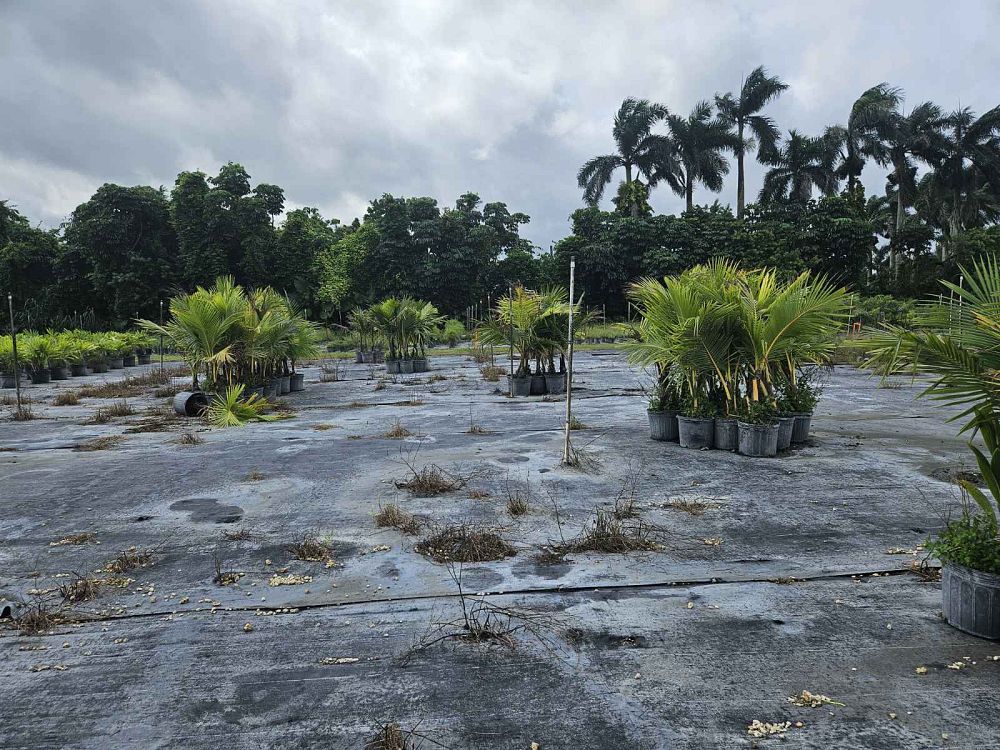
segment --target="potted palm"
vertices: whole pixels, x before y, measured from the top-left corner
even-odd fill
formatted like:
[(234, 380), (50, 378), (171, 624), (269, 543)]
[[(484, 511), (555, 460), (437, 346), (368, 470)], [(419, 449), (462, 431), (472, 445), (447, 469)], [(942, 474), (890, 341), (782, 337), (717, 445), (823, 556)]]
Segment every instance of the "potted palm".
[(69, 360), (71, 353), (71, 348), (66, 337), (49, 330), (45, 336), (48, 340), (50, 349), (49, 360), (49, 367), (52, 380), (65, 380), (70, 377)]
[(682, 400), (677, 418), (678, 428), (678, 441), (682, 448), (703, 449), (712, 448), (714, 444), (715, 418), (718, 411), (716, 405), (704, 394), (694, 393), (689, 392)]
[(776, 455), (778, 447), (778, 432), (779, 428), (773, 403), (768, 400), (748, 401), (738, 417), (738, 446), (740, 454), (753, 457), (772, 457)]
[(0, 388), (14, 388), (15, 384), (13, 346), (13, 342), (11, 336), (2, 336), (0, 339)]
[(956, 628), (980, 637), (1000, 639), (1000, 486), (1000, 394), (994, 374), (1000, 369), (1000, 266), (994, 256), (982, 256), (971, 268), (959, 267), (966, 283), (962, 286), (942, 281), (955, 303), (944, 296), (917, 305), (912, 330), (890, 325), (871, 340), (867, 365), (883, 376), (905, 371), (931, 376), (931, 383), (920, 393), (946, 406), (962, 409), (951, 420), (967, 419), (960, 432), (981, 440), (981, 447), (970, 442), (985, 488), (966, 480), (959, 482), (964, 494), (959, 513), (925, 547), (942, 562), (942, 607), (946, 621)]
[(49, 362), (52, 351), (51, 343), (47, 336), (33, 334), (23, 337), (23, 356), (28, 368), (29, 376), (33, 384), (41, 384), (51, 382), (51, 372), (49, 368)]

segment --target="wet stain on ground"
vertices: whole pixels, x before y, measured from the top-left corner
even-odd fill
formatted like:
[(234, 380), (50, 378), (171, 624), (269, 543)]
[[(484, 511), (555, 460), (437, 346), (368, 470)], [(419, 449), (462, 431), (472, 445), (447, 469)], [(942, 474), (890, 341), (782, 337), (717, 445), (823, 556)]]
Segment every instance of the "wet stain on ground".
[(174, 502), (168, 507), (173, 510), (189, 513), (189, 520), (193, 522), (210, 522), (222, 524), (236, 523), (243, 517), (243, 509), (238, 506), (222, 504), (215, 498), (189, 498)]
[(521, 455), (513, 455), (509, 456), (504, 456), (494, 459), (499, 463), (506, 464), (510, 464), (527, 462), (530, 460), (529, 457)]
[(566, 631), (566, 640), (576, 647), (587, 646), (606, 650), (627, 649), (649, 648), (649, 640), (646, 636), (635, 634), (617, 634), (604, 631), (594, 631), (576, 628), (571, 628)]
[(548, 580), (556, 580), (566, 575), (572, 567), (572, 562), (564, 559), (556, 561), (541, 560), (536, 557), (520, 559), (512, 568), (513, 575), (520, 579), (531, 576), (542, 578)]

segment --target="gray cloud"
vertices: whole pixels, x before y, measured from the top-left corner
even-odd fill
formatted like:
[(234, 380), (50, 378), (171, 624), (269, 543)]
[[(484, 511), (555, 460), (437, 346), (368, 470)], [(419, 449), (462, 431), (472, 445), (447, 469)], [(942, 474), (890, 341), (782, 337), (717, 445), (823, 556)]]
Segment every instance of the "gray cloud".
[[(101, 183), (170, 185), (179, 170), (198, 168), (211, 172), (230, 159), (244, 164), (256, 180), (282, 185), (291, 206), (312, 205), (344, 221), (363, 213), (367, 201), (383, 192), (433, 196), (446, 205), (467, 189), (533, 216), (526, 234), (542, 247), (568, 233), (567, 215), (581, 204), (574, 174), (587, 157), (611, 150), (611, 118), (624, 96), (646, 97), (685, 114), (697, 100), (738, 87), (742, 75), (762, 63), (792, 86), (770, 111), (782, 127), (813, 133), (844, 119), (852, 101), (865, 88), (884, 79), (905, 89), (912, 104), (930, 98), (946, 108), (969, 105), (980, 112), (1000, 101), (995, 83), (1000, 57), (995, 40), (1000, 6), (991, 1), (909, 2), (583, 2), (579, 0), (491, 3), (454, 0), (391, 3), (258, 0), (175, 0), (169, 3), (140, 3), (127, 0), (0, 0), (0, 198), (9, 198), (34, 220), (55, 226)], [(682, 201), (660, 187), (652, 200), (658, 210), (677, 211)], [(869, 167), (864, 177), (868, 191), (881, 192), (885, 178), (878, 168)], [(718, 197), (698, 190), (696, 201), (736, 200), (732, 179)], [(749, 165), (748, 193), (759, 189), (762, 169)]]

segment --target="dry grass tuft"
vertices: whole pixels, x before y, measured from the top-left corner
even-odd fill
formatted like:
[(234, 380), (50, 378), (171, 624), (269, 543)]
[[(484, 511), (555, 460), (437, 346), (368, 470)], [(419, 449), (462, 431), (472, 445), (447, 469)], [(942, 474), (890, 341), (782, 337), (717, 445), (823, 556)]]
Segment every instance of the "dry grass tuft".
[(574, 415), (570, 419), (569, 426), (570, 430), (586, 430), (591, 428), (587, 425), (580, 420)]
[(373, 738), (368, 741), (364, 746), (364, 750), (415, 750), (415, 746), (411, 742), (408, 734), (404, 734), (398, 724), (394, 723), (390, 723), (381, 726)]
[(337, 426), (333, 424), (327, 423), (319, 423), (312, 426), (312, 429), (316, 431), (326, 431), (337, 428)]
[(422, 523), (416, 516), (403, 510), (396, 504), (391, 503), (380, 507), (374, 517), (375, 525), (380, 528), (395, 528), (405, 534), (416, 535), (422, 530)]
[(15, 421), (30, 421), (36, 418), (31, 407), (23, 400), (20, 409), (15, 408), (11, 415), (14, 422)]
[(221, 558), (216, 554), (213, 554), (213, 561), (215, 573), (212, 580), (215, 584), (223, 587), (232, 585), (238, 583), (243, 574), (238, 572), (229, 571), (223, 570)]
[(325, 562), (331, 558), (332, 550), (331, 546), (313, 534), (307, 533), (299, 540), (287, 546), (287, 550), (295, 558), (303, 561), (314, 562)]
[(201, 444), (205, 441), (201, 437), (194, 433), (186, 432), (179, 436), (176, 442), (182, 445), (196, 445)]
[(11, 627), (26, 635), (34, 635), (47, 633), (57, 626), (74, 622), (78, 620), (65, 606), (54, 606), (40, 597), (35, 597), (31, 601), (20, 602), (15, 615), (10, 621)]
[(58, 588), (63, 600), (70, 603), (80, 603), (96, 599), (99, 595), (103, 583), (100, 579), (93, 577), (76, 575), (78, 577), (66, 584), (60, 584)]
[(434, 383), (443, 381), (449, 379), (445, 375), (438, 373), (431, 375), (428, 379), (427, 383)]
[(466, 434), (477, 435), (485, 435), (492, 434), (490, 431), (478, 424), (472, 424), (466, 432)]
[(505, 373), (503, 368), (493, 365), (485, 365), (479, 369), (483, 378), (488, 382), (498, 382)]
[(390, 429), (380, 435), (379, 437), (390, 439), (402, 439), (413, 436), (414, 433), (401, 424), (400, 420), (396, 419), (390, 428)]
[(123, 436), (106, 436), (79, 443), (74, 446), (73, 450), (80, 452), (90, 452), (106, 450), (113, 448), (123, 440)]
[(387, 386), (385, 380), (381, 379), (377, 381), (377, 382), (373, 389), (374, 392), (378, 392), (384, 390)]
[(700, 500), (694, 499), (678, 498), (665, 503), (663, 507), (682, 511), (694, 516), (699, 516), (703, 515), (705, 511), (715, 506), (713, 504)]
[(169, 398), (171, 399), (181, 392), (187, 389), (189, 385), (183, 384), (179, 385), (171, 385), (158, 388), (153, 392), (154, 397), (161, 398)]
[(613, 512), (597, 509), (595, 519), (574, 539), (559, 546), (561, 552), (589, 552), (624, 553), (642, 551), (659, 551), (663, 546), (653, 539), (654, 529), (641, 520), (621, 520), (615, 517)]
[(506, 506), (508, 514), (515, 518), (526, 514), (529, 510), (529, 506), (527, 500), (520, 496), (510, 496), (507, 501)]
[(78, 405), (80, 402), (78, 394), (74, 391), (65, 391), (57, 394), (54, 398), (52, 402), (54, 406), (63, 406)]
[(223, 537), (228, 541), (246, 541), (252, 539), (253, 534), (249, 528), (245, 527), (240, 527), (236, 529), (223, 531)]
[(481, 562), (499, 560), (516, 554), (516, 549), (500, 537), (495, 531), (466, 524), (458, 524), (444, 527), (415, 545), (414, 550), (440, 563), (461, 562)]
[(115, 558), (104, 565), (103, 571), (116, 575), (120, 575), (139, 568), (146, 567), (153, 564), (153, 557), (151, 552), (133, 546), (122, 552)]
[(161, 373), (158, 369), (151, 370), (141, 375), (129, 377), (124, 380), (83, 387), (78, 392), (80, 397), (103, 398), (119, 398), (123, 399), (140, 396), (157, 387), (169, 386), (174, 376), (181, 376), (189, 374), (186, 367), (164, 369)]
[(73, 545), (79, 545), (89, 543), (96, 541), (96, 534), (92, 532), (82, 532), (68, 535), (55, 541), (49, 543), (50, 547), (66, 546)]
[(423, 466), (419, 471), (410, 465), (411, 476), (404, 481), (396, 481), (395, 486), (399, 489), (406, 489), (416, 496), (425, 497), (443, 494), (461, 488), (465, 483), (464, 479), (449, 473), (435, 464)]
[(469, 490), (468, 495), (469, 499), (487, 499), (493, 496), (491, 494), (489, 491), (482, 489), (474, 488)]
[(250, 472), (246, 477), (247, 481), (256, 482), (264, 480), (267, 477), (260, 471), (255, 469)]

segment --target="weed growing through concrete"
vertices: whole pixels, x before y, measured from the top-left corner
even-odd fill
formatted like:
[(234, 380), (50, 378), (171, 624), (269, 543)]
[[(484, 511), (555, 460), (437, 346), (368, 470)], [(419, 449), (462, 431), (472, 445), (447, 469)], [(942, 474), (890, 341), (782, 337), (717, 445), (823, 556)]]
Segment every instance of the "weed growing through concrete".
[(532, 494), (530, 482), (526, 474), (524, 482), (520, 482), (512, 479), (509, 471), (504, 479), (503, 486), (504, 494), (506, 498), (506, 507), (508, 514), (515, 518), (526, 514), (529, 510)]
[(682, 511), (694, 516), (702, 516), (706, 510), (715, 506), (702, 500), (694, 499), (678, 498), (665, 503), (663, 507)]
[(480, 372), (484, 380), (488, 382), (498, 382), (505, 373), (504, 369), (500, 367), (492, 365), (486, 365), (480, 368)]
[(386, 384), (385, 380), (381, 379), (377, 381), (377, 382), (373, 389), (374, 392), (378, 392), (386, 389)]
[(224, 570), (221, 559), (218, 554), (213, 554), (214, 575), (212, 580), (216, 585), (223, 586), (229, 586), (238, 583), (243, 574), (238, 572)]
[(314, 533), (306, 533), (301, 539), (287, 546), (287, 549), (294, 558), (304, 561), (313, 562), (326, 562), (331, 558), (332, 550), (331, 546), (317, 537)]
[(413, 535), (418, 534), (422, 528), (422, 524), (417, 517), (403, 510), (397, 504), (391, 503), (384, 506), (380, 506), (374, 517), (376, 526), (380, 528), (395, 528), (402, 533)]
[(76, 578), (68, 583), (59, 585), (58, 588), (63, 600), (69, 603), (80, 603), (96, 599), (99, 595), (103, 582), (98, 578), (76, 574)]
[(222, 531), (223, 538), (229, 541), (247, 541), (253, 538), (253, 534), (249, 528), (245, 527), (240, 527), (236, 529), (226, 530)]
[(641, 520), (621, 520), (615, 517), (614, 512), (597, 509), (594, 520), (575, 538), (563, 544), (562, 552), (589, 552), (624, 553), (642, 551), (660, 551), (663, 547), (654, 538), (656, 532), (653, 527)]
[(176, 442), (182, 445), (196, 445), (201, 444), (205, 441), (201, 437), (194, 433), (186, 432), (179, 436)]
[(402, 439), (413, 436), (415, 434), (402, 424), (400, 419), (397, 418), (389, 429), (380, 435), (380, 437), (388, 439)]
[(504, 540), (495, 530), (467, 524), (458, 524), (442, 527), (430, 536), (416, 544), (413, 550), (440, 563), (459, 562), (481, 562), (499, 560), (516, 554), (516, 549)]
[(134, 570), (152, 565), (153, 561), (153, 556), (150, 551), (141, 549), (132, 545), (102, 567), (105, 572), (117, 575), (120, 575)]
[(435, 464), (426, 465), (417, 470), (412, 462), (406, 462), (411, 475), (404, 480), (395, 481), (395, 486), (399, 489), (406, 489), (416, 496), (425, 497), (443, 494), (459, 489), (466, 484), (465, 478), (450, 473)]
[(636, 505), (639, 489), (640, 478), (642, 473), (642, 464), (634, 459), (630, 459), (625, 463), (624, 472), (620, 480), (620, 487), (616, 496), (613, 514), (615, 518), (620, 520), (637, 517), (640, 515)]
[(127, 398), (139, 396), (157, 387), (163, 387), (171, 384), (173, 377), (190, 375), (186, 367), (163, 369), (163, 371), (153, 369), (141, 375), (131, 377), (118, 381), (83, 387), (78, 392), (81, 397), (104, 398)]
[(25, 635), (36, 635), (46, 633), (58, 626), (78, 621), (77, 617), (63, 605), (56, 605), (39, 596), (33, 596), (27, 600), (15, 602), (14, 613), (8, 622), (10, 627)]
[(569, 426), (570, 430), (585, 430), (590, 429), (588, 425), (584, 423), (580, 420), (574, 415), (570, 419)]
[(15, 408), (12, 413), (12, 417), (13, 421), (23, 422), (32, 420), (36, 418), (31, 406), (27, 403), (22, 401), (22, 404), (20, 408)]
[(78, 394), (74, 391), (65, 391), (57, 394), (54, 398), (52, 402), (54, 406), (63, 406), (78, 405), (80, 401)]
[(316, 431), (326, 431), (337, 428), (337, 426), (333, 424), (327, 423), (319, 423), (312, 426), (312, 429)]
[(90, 452), (107, 450), (113, 448), (123, 440), (123, 436), (106, 436), (79, 443), (74, 446), (73, 450), (80, 452)]
[(411, 741), (412, 733), (404, 733), (397, 723), (388, 723), (380, 726), (374, 736), (364, 746), (364, 750), (415, 750), (415, 746)]
[(263, 480), (267, 477), (264, 473), (254, 468), (247, 476), (247, 481), (254, 482), (258, 482)]

